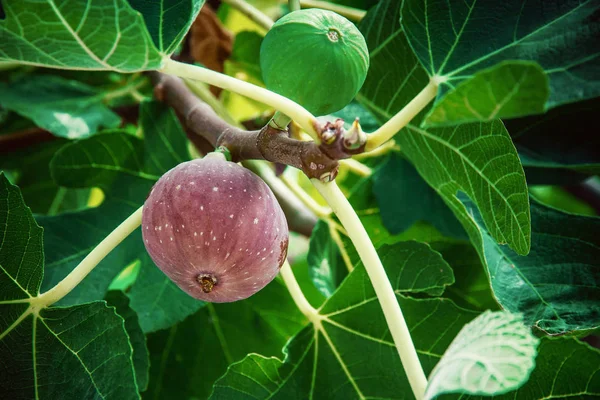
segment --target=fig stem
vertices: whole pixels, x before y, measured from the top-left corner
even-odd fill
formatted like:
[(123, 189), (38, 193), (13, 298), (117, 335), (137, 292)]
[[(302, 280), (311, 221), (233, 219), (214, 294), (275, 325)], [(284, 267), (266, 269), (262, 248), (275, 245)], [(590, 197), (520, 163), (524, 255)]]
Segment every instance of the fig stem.
[(307, 208), (320, 218), (328, 218), (332, 212), (331, 208), (322, 206), (315, 201), (299, 184), (286, 173), (282, 173), (279, 177), (283, 182), (290, 190), (293, 193), (305, 204)]
[(291, 12), (296, 11), (297, 11), (301, 9), (301, 7), (300, 0), (288, 0), (288, 4)]
[(375, 149), (382, 145), (394, 137), (399, 132), (435, 98), (437, 94), (439, 83), (438, 79), (432, 78), (422, 91), (416, 96), (403, 108), (393, 117), (378, 129), (374, 132), (367, 136), (365, 151), (370, 151)]
[(258, 25), (266, 31), (270, 30), (274, 22), (273, 20), (256, 8), (247, 2), (243, 0), (221, 0), (247, 17)]
[(291, 121), (291, 118), (284, 114), (279, 111), (276, 111), (274, 115), (269, 122), (269, 125), (274, 128), (280, 130), (287, 130), (287, 127)]
[(351, 158), (348, 159), (340, 160), (340, 164), (346, 167), (353, 172), (362, 177), (369, 177), (372, 173), (372, 169), (359, 161)]
[(31, 300), (31, 304), (39, 308), (47, 307), (55, 303), (67, 295), (120, 243), (136, 229), (141, 225), (143, 207), (140, 207), (117, 227), (94, 248), (77, 266), (73, 271), (51, 289)]
[(317, 326), (320, 322), (320, 318), (316, 309), (312, 307), (304, 295), (298, 283), (287, 259), (286, 260), (280, 270), (280, 274), (290, 294), (296, 305), (301, 312), (309, 321)]
[(316, 118), (307, 110), (295, 102), (285, 97), (258, 86), (233, 77), (198, 66), (183, 63), (170, 59), (166, 59), (160, 72), (180, 77), (204, 82), (220, 88), (234, 92), (268, 105), (282, 112), (290, 117), (304, 129), (316, 142), (320, 142), (319, 135), (315, 128)]
[(422, 368), (407, 325), (392, 286), (373, 244), (355, 211), (334, 181), (324, 183), (316, 179), (310, 180), (319, 192), (329, 204), (346, 230), (360, 257), (368, 274), (383, 311), (389, 329), (399, 354), (401, 361), (415, 397), (419, 400), (423, 399), (427, 383), (427, 379)]

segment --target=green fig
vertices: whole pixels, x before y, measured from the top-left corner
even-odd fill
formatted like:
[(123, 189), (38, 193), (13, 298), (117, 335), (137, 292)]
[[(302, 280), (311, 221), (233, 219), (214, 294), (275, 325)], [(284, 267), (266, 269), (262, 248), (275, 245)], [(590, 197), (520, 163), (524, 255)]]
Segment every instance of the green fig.
[(317, 116), (330, 114), (343, 108), (349, 104), (364, 83), (369, 65), (369, 55), (365, 39), (353, 23), (334, 12), (316, 9), (293, 11), (278, 20), (264, 38), (260, 52), (260, 62), (263, 78), (268, 89), (280, 94), (295, 101)]

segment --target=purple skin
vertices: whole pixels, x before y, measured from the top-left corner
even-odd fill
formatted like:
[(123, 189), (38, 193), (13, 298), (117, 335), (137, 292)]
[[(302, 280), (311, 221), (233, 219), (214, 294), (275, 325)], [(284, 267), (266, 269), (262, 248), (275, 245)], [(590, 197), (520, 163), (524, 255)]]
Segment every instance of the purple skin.
[(203, 159), (183, 163), (164, 174), (154, 186), (144, 205), (142, 221), (143, 241), (148, 252), (155, 264), (184, 291), (194, 298), (209, 302), (231, 302), (247, 298), (260, 290), (273, 280), (286, 258), (289, 235), (285, 215), (269, 187), (257, 176), (248, 170), (232, 162), (228, 162), (221, 153), (211, 153)]

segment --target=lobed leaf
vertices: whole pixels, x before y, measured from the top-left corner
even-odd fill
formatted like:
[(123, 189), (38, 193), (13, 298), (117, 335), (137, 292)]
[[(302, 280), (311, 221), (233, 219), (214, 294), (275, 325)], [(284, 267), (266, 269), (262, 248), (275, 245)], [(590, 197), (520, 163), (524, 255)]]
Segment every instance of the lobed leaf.
[(70, 307), (41, 307), (32, 300), (38, 294), (43, 275), (42, 229), (37, 225), (30, 211), (25, 205), (17, 187), (10, 184), (4, 175), (0, 174), (0, 268), (0, 355), (0, 359), (12, 361), (0, 363), (0, 389), (4, 396), (13, 399), (27, 399), (34, 398), (49, 399), (70, 396), (77, 398), (100, 397), (110, 399), (135, 399), (139, 397), (132, 359), (132, 350), (123, 320), (102, 301)]

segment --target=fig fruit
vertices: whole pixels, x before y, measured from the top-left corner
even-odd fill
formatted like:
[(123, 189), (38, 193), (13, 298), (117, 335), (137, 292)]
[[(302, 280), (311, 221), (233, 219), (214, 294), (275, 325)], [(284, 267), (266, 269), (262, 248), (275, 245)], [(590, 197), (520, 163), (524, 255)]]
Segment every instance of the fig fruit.
[(198, 299), (210, 302), (231, 302), (249, 297), (271, 282), (286, 259), (289, 234), (285, 215), (269, 187), (256, 175), (235, 163), (226, 160), (222, 153), (214, 152), (201, 159), (185, 162), (170, 170), (158, 180), (144, 204), (142, 219), (143, 242), (154, 263), (185, 292)]
[(348, 20), (334, 12), (316, 9), (307, 9), (292, 12), (279, 19), (267, 33), (261, 45), (260, 54), (260, 62), (263, 78), (268, 89), (296, 101), (317, 116), (330, 114), (341, 109), (350, 103), (364, 83), (369, 65), (369, 54), (365, 40), (360, 31)]

